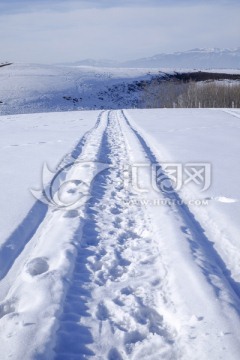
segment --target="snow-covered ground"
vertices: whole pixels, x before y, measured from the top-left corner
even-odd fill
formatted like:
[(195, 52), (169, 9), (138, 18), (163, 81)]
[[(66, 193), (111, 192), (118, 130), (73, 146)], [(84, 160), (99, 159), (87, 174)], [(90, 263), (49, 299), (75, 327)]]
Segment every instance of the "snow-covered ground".
[[(240, 251), (238, 218), (240, 209), (238, 185), (240, 176), (239, 157), (240, 110), (175, 109), (159, 110), (97, 111), (5, 116), (0, 117), (2, 169), (1, 188), (1, 202), (2, 206), (0, 259), (1, 263), (0, 308), (1, 358), (6, 359), (124, 359), (216, 359), (239, 360), (240, 350), (239, 330), (240, 298)], [(167, 163), (176, 166), (192, 163), (211, 164), (210, 187), (204, 191), (194, 181), (197, 169), (189, 183), (176, 190), (168, 184), (171, 176), (164, 167)], [(28, 189), (41, 187), (42, 167), (45, 162), (53, 169), (57, 164), (58, 184), (45, 182), (45, 203), (34, 198)], [(89, 201), (83, 201), (83, 189)], [(201, 205), (195, 200), (208, 202)]]

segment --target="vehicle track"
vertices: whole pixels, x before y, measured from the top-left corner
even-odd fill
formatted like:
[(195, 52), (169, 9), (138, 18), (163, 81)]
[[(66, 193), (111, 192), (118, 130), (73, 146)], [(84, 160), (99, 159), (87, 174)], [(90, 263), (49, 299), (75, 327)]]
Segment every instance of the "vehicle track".
[(103, 162), (109, 162), (112, 166), (107, 172), (103, 173), (95, 179), (92, 190), (92, 198), (86, 209), (86, 217), (81, 231), (76, 231), (76, 240), (78, 244), (78, 255), (70, 286), (66, 298), (57, 334), (55, 350), (56, 354), (55, 359), (84, 359), (90, 357), (102, 359), (143, 359), (147, 356), (152, 359), (162, 356), (167, 359), (176, 359), (174, 341), (177, 332), (165, 321), (159, 309), (159, 292), (166, 303), (168, 301), (161, 277), (166, 278), (166, 270), (161, 263), (161, 257), (152, 237), (150, 222), (143, 210), (136, 205), (129, 207), (129, 202), (137, 196), (123, 186), (123, 170), (125, 165), (129, 163), (129, 156), (116, 112), (110, 112), (107, 127), (103, 136), (99, 160)]

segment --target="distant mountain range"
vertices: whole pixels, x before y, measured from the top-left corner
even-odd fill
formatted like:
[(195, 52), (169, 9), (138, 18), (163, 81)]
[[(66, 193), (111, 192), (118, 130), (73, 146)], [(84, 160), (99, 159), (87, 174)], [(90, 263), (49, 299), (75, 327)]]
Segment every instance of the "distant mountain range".
[(234, 49), (220, 49), (216, 48), (210, 49), (201, 49), (197, 48), (188, 51), (171, 53), (163, 53), (150, 57), (123, 62), (119, 62), (108, 60), (98, 60), (88, 59), (76, 62), (71, 65), (79, 66), (111, 67), (117, 67), (150, 68), (155, 68), (200, 69), (240, 69), (240, 48)]

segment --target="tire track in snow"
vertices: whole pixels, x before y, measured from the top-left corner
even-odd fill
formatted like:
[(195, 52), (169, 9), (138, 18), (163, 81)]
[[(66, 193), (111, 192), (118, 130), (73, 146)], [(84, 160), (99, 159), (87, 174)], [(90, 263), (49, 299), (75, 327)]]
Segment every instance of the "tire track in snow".
[[(206, 280), (212, 287), (217, 297), (220, 297), (222, 286), (228, 289), (232, 298), (232, 305), (239, 314), (240, 316), (240, 284), (235, 281), (231, 276), (231, 273), (222, 259), (214, 247), (210, 239), (207, 238), (205, 231), (192, 213), (187, 205), (183, 202), (178, 193), (173, 190), (170, 192), (162, 192), (161, 188), (158, 188), (167, 200), (170, 200), (169, 205), (173, 211), (172, 214), (182, 220), (183, 225), (181, 229), (188, 237), (188, 242), (194, 258), (198, 264), (206, 278)], [(145, 152), (149, 160), (153, 164), (157, 164), (162, 168), (156, 156), (142, 136), (130, 123), (123, 110), (122, 115), (128, 125), (137, 137)], [(221, 281), (220, 287), (213, 279), (216, 275)], [(167, 176), (162, 169), (162, 172), (166, 178)], [(204, 254), (204, 259), (201, 261), (202, 254)]]
[(129, 206), (129, 201), (137, 197), (123, 186), (123, 168), (129, 161), (128, 153), (124, 138), (118, 121), (117, 112), (111, 112), (109, 116), (108, 125), (103, 136), (99, 161), (110, 162), (111, 168), (98, 176), (95, 180), (92, 189), (92, 197), (85, 210), (85, 221), (75, 235), (78, 246), (78, 254), (70, 285), (65, 300), (56, 338), (55, 359), (84, 359), (89, 358), (110, 359), (158, 359), (162, 357), (166, 359), (176, 359), (174, 342), (176, 331), (165, 320), (159, 309), (159, 293), (162, 293), (163, 302), (168, 303), (167, 296), (164, 292), (163, 280), (166, 276), (166, 271), (161, 264), (161, 257), (157, 250), (152, 238), (150, 222), (143, 210), (137, 206)]
[[(48, 205), (40, 201), (36, 201), (22, 222), (13, 232), (7, 240), (3, 244), (0, 248), (0, 281), (6, 276), (8, 272), (11, 268), (18, 257), (33, 237), (43, 222), (47, 214), (48, 210)], [(77, 159), (81, 153), (84, 145), (86, 144), (87, 140), (90, 135), (99, 125), (103, 112), (101, 112), (98, 117), (97, 121), (93, 129), (89, 130), (80, 140), (76, 146), (70, 154), (64, 157), (64, 159), (58, 164), (57, 170), (63, 168), (63, 166), (69, 162), (69, 159)]]
[[(55, 209), (49, 208), (47, 215), (32, 238), (31, 238), (21, 254), (10, 269), (8, 274), (0, 284), (0, 289), (3, 300), (0, 304), (0, 327), (1, 337), (3, 341), (2, 348), (4, 355), (1, 359), (10, 358), (17, 360), (22, 357), (27, 360), (37, 357), (40, 358), (45, 349), (51, 343), (56, 323), (56, 319), (68, 280), (68, 275), (71, 271), (72, 265), (76, 256), (76, 247), (73, 236), (79, 225), (79, 220), (82, 215), (81, 208), (79, 211)], [(98, 120), (94, 128), (85, 135), (73, 152), (77, 160), (65, 174), (66, 181), (74, 180), (81, 175), (82, 169), (80, 161), (95, 161), (103, 132), (106, 125), (106, 112), (99, 114)], [(90, 171), (89, 181), (94, 170), (94, 166)], [(44, 359), (49, 358), (49, 352)]]

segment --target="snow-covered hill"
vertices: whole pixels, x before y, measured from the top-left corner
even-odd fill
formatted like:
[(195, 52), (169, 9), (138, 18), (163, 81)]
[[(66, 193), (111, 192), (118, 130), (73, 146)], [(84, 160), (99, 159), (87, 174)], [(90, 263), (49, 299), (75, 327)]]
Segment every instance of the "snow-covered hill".
[[(110, 68), (82, 66), (58, 65), (16, 64), (10, 64), (7, 66), (0, 67), (0, 114), (11, 114), (58, 111), (66, 111), (88, 109), (113, 109), (142, 107), (144, 103), (143, 98), (144, 97), (143, 90), (147, 82), (151, 81), (153, 77), (158, 77), (158, 79), (169, 78), (169, 75), (177, 76), (173, 69), (141, 68)], [(240, 70), (224, 70), (224, 73), (240, 73)], [(181, 73), (185, 73), (186, 70), (174, 69)], [(206, 73), (203, 79), (206, 80), (208, 75)], [(187, 72), (193, 72), (190, 68)], [(219, 69), (213, 72), (221, 72)]]
[(156, 70), (140, 69), (118, 69), (89, 67), (46, 65), (20, 64), (14, 64), (0, 68), (0, 114), (29, 113), (55, 111), (64, 111), (80, 109), (123, 108), (131, 108), (137, 106), (140, 100), (139, 96), (141, 88), (141, 82), (145, 80), (150, 80), (153, 74), (160, 73)]

